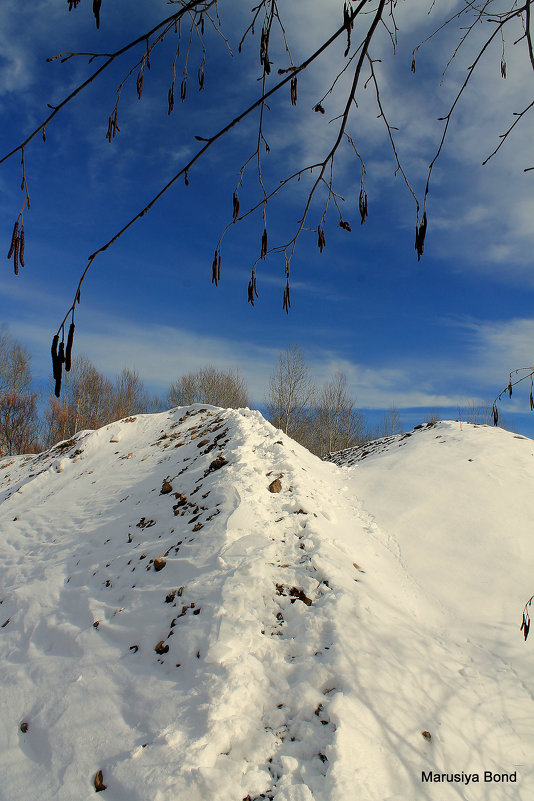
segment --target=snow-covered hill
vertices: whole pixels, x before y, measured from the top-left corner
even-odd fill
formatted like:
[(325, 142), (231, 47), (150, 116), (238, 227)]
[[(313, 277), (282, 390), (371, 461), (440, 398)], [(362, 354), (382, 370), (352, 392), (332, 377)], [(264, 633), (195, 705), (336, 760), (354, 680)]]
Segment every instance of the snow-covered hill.
[(0, 460), (0, 800), (84, 801), (100, 790), (108, 801), (247, 801), (262, 798), (290, 801), (530, 800), (534, 797), (534, 643), (524, 643), (519, 628), (523, 604), (534, 591), (534, 442), (497, 429), (447, 422), (375, 444), (367, 454), (345, 452), (324, 463), (268, 424), (257, 411), (193, 407), (123, 420), (95, 432), (84, 432), (42, 455)]

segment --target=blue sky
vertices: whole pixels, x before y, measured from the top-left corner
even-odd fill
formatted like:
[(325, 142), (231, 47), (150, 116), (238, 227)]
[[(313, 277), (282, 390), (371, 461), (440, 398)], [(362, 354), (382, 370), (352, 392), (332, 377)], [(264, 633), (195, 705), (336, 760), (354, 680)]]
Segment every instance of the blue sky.
[[(343, 368), (357, 403), (374, 422), (393, 404), (407, 429), (436, 409), (445, 418), (456, 417), (458, 405), (489, 403), (507, 382), (508, 370), (532, 364), (534, 277), (532, 269), (534, 200), (532, 192), (534, 153), (531, 118), (526, 117), (494, 159), (480, 167), (517, 111), (527, 105), (532, 74), (525, 50), (506, 44), (507, 80), (500, 78), (501, 43), (489, 51), (454, 117), (444, 152), (435, 169), (428, 205), (429, 225), (424, 257), (418, 264), (414, 249), (415, 206), (396, 169), (371, 87), (361, 91), (347, 127), (365, 161), (370, 217), (360, 226), (357, 205), (361, 168), (347, 145), (336, 159), (335, 188), (344, 196), (343, 217), (351, 222), (352, 233), (339, 229), (335, 213), (326, 218), (326, 248), (319, 254), (315, 232), (302, 232), (291, 266), (291, 312), (283, 312), (284, 264), (277, 254), (257, 264), (259, 299), (253, 309), (246, 301), (250, 268), (258, 256), (263, 225), (260, 213), (232, 228), (223, 241), (221, 285), (210, 284), (214, 246), (232, 214), (232, 195), (241, 165), (255, 149), (257, 114), (253, 114), (192, 169), (187, 188), (181, 179), (150, 212), (92, 264), (77, 311), (74, 353), (84, 353), (110, 377), (125, 367), (135, 367), (150, 389), (163, 396), (176, 376), (209, 363), (242, 371), (254, 403), (261, 404), (279, 351), (298, 342), (318, 382)], [(141, 209), (199, 147), (193, 136), (213, 134), (259, 91), (258, 31), (237, 55), (237, 45), (249, 11), (244, 5), (221, 1), (221, 17), (234, 57), (218, 35), (208, 35), (205, 91), (199, 93), (194, 81), (200, 60), (198, 49), (191, 51), (189, 94), (183, 104), (179, 101), (180, 61), (175, 110), (167, 115), (167, 93), (175, 44), (172, 38), (152, 58), (141, 101), (136, 98), (135, 77), (123, 89), (117, 137), (110, 144), (104, 139), (118, 84), (133, 62), (125, 57), (49, 125), (46, 144), (36, 137), (25, 153), (32, 208), (25, 216), (26, 267), (16, 279), (7, 259), (0, 274), (0, 320), (32, 352), (34, 374), (43, 382), (50, 376), (49, 343), (71, 302), (87, 257)], [(100, 32), (95, 29), (89, 0), (68, 14), (64, 0), (36, 0), (30, 9), (12, 0), (3, 0), (0, 15), (0, 151), (7, 152), (41, 121), (49, 103), (56, 103), (90, 72), (86, 59), (45, 64), (46, 57), (65, 50), (113, 51), (170, 12), (167, 3), (141, 0), (134, 5), (103, 0)], [(429, 2), (398, 3), (399, 47), (395, 57), (383, 34), (374, 49), (383, 102), (390, 122), (397, 126), (398, 152), (418, 196), (422, 197), (427, 167), (439, 144), (441, 122), (474, 51), (459, 52), (440, 87), (440, 74), (454, 46), (457, 27), (419, 50), (415, 76), (410, 70), (412, 48), (462, 3), (439, 0), (428, 17)], [(264, 129), (272, 151), (263, 159), (265, 184), (273, 188), (283, 177), (327, 153), (338, 129), (330, 121), (343, 109), (343, 79), (325, 102), (325, 116), (312, 110), (344, 63), (344, 40), (328, 54), (323, 64), (300, 76), (297, 108), (290, 106), (288, 89), (272, 101)], [(279, 4), (296, 62), (339, 25), (342, 4), (336, 0)], [(277, 245), (292, 237), (306, 199), (306, 178), (268, 204), (269, 245)], [(23, 200), (19, 156), (0, 167), (0, 240), (8, 251), (14, 221)], [(534, 436), (526, 389), (501, 405), (511, 428)], [(259, 200), (257, 176), (250, 170), (241, 193), (242, 208)], [(278, 45), (272, 44), (273, 71), (288, 64)], [(323, 206), (312, 203), (308, 227), (316, 227)]]

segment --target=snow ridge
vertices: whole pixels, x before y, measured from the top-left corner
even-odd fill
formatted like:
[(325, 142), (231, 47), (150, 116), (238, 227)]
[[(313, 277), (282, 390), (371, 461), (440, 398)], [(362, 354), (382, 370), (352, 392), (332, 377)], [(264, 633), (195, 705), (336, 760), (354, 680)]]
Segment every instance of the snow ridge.
[[(90, 799), (97, 788), (111, 801), (212, 801), (336, 801), (356, 795), (360, 801), (427, 801), (436, 789), (421, 780), (421, 772), (519, 772), (519, 782), (490, 785), (491, 801), (532, 797), (534, 742), (524, 720), (534, 707), (532, 674), (512, 615), (534, 553), (526, 524), (534, 510), (523, 498), (534, 475), (533, 442), (500, 432), (443, 424), (377, 445), (363, 462), (351, 454), (335, 457), (342, 466), (321, 461), (268, 424), (259, 412), (195, 406), (121, 420), (95, 432), (84, 432), (41, 455), (0, 460), (0, 652), (3, 668), (2, 726), (0, 730), (0, 799)], [(486, 499), (488, 482), (502, 483), (515, 464), (504, 502), (516, 504), (515, 491), (524, 501), (505, 549), (525, 569), (512, 577), (495, 576), (503, 545), (502, 520)], [(479, 582), (471, 564), (469, 589), (462, 573), (473, 528), (461, 488), (473, 503), (488, 506), (488, 516), (477, 512), (486, 551)], [(477, 783), (461, 786), (440, 786), (440, 798), (474, 800), (482, 797)], [(469, 596), (483, 598), (489, 576), (498, 592), (482, 621)], [(434, 483), (446, 497), (437, 515)]]

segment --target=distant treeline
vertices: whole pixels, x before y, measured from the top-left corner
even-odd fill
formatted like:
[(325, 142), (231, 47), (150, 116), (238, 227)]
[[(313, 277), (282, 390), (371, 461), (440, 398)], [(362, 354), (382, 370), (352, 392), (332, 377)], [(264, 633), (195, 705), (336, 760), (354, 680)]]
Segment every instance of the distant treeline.
[[(150, 394), (135, 369), (125, 369), (112, 381), (99, 372), (86, 356), (73, 358), (71, 371), (65, 374), (61, 398), (54, 397), (52, 377), (50, 381), (50, 391), (44, 398), (35, 391), (30, 356), (25, 348), (5, 331), (0, 334), (0, 456), (39, 452), (85, 429), (95, 429), (119, 419), (141, 413), (161, 411), (169, 407), (203, 403), (229, 408), (241, 408), (251, 405), (245, 381), (237, 370), (222, 370), (210, 365), (180, 376), (170, 385), (168, 395), (163, 399)], [(394, 434), (403, 430), (396, 408), (385, 414), (381, 425), (370, 431), (363, 414), (355, 408), (355, 401), (348, 391), (346, 376), (338, 371), (320, 386), (314, 382), (299, 346), (292, 346), (281, 353), (270, 377), (264, 408), (269, 421), (312, 452), (319, 455), (349, 447), (381, 436)]]

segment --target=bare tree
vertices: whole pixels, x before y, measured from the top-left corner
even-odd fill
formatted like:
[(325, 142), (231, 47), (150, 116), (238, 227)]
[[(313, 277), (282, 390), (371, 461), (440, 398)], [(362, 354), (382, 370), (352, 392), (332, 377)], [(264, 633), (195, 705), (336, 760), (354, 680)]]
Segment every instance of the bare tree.
[[(442, 131), (427, 170), (423, 192), (415, 192), (404, 169), (395, 140), (396, 125), (390, 123), (382, 100), (376, 64), (386, 56), (383, 39), (391, 41), (391, 53), (395, 55), (404, 6), (392, 0), (346, 0), (339, 5), (339, 21), (331, 20), (331, 6), (324, 4), (327, 13), (325, 38), (314, 51), (294, 60), (291, 49), (292, 29), (283, 22), (277, 0), (258, 0), (251, 10), (251, 18), (238, 43), (238, 52), (258, 30), (260, 73), (256, 100), (245, 100), (215, 125), (215, 131), (196, 135), (197, 148), (147, 203), (140, 203), (139, 211), (91, 254), (74, 291), (72, 303), (60, 324), (52, 350), (57, 395), (65, 354), (72, 346), (74, 316), (82, 284), (94, 261), (156, 204), (180, 178), (187, 184), (197, 162), (224, 137), (252, 115), (257, 116), (257, 132), (250, 153), (235, 165), (235, 187), (229, 207), (228, 223), (215, 245), (211, 269), (212, 281), (216, 286), (221, 278), (223, 239), (234, 226), (259, 215), (262, 222), (248, 287), (248, 299), (253, 305), (258, 296), (256, 269), (259, 261), (276, 254), (284, 265), (283, 309), (290, 311), (290, 264), (301, 233), (312, 230), (321, 251), (325, 248), (329, 224), (351, 232), (350, 218), (355, 212), (363, 223), (368, 214), (365, 165), (350, 117), (362, 92), (367, 85), (374, 91), (377, 113), (384, 123), (384, 132), (391, 144), (395, 175), (400, 175), (412, 200), (415, 226), (415, 252), (418, 259), (423, 255), (429, 217), (427, 204), (433, 170), (444, 146), (451, 120), (481, 62), (494, 43), (502, 44), (500, 75), (506, 77), (506, 48), (523, 47), (527, 69), (534, 69), (534, 54), (531, 30), (532, 1), (462, 0), (452, 13), (448, 2), (431, 1), (425, 36), (412, 50), (411, 73), (415, 73), (420, 49), (455, 26), (451, 52), (445, 71), (460, 50), (468, 52), (470, 66), (442, 119)], [(35, 138), (45, 133), (68, 103), (120, 62), (125, 66), (109, 118), (106, 137), (110, 142), (119, 134), (119, 109), (124, 87), (130, 82), (141, 100), (145, 75), (155, 50), (175, 35), (176, 45), (167, 97), (170, 115), (179, 96), (184, 103), (194, 80), (201, 91), (206, 77), (206, 50), (218, 40), (232, 52), (229, 36), (223, 31), (216, 0), (173, 0), (171, 12), (150, 28), (110, 52), (63, 52), (52, 58), (65, 62), (88, 57), (93, 71), (60, 102), (50, 106), (50, 113), (21, 142), (0, 160), (0, 164), (13, 157), (21, 158), (23, 198), (14, 225), (8, 257), (13, 260), (15, 274), (24, 263), (25, 243), (24, 214), (28, 211), (30, 198), (26, 169), (26, 151)], [(324, 63), (326, 92), (305, 112), (324, 116), (332, 124), (323, 155), (313, 162), (287, 166), (286, 171), (269, 182), (263, 169), (268, 148), (263, 126), (274, 96), (288, 91), (292, 107), (298, 105), (298, 83), (312, 64)], [(310, 176), (310, 182), (302, 181), (302, 207), (293, 234), (279, 242), (268, 231), (268, 209), (289, 186), (297, 185), (304, 176)], [(345, 148), (353, 155), (361, 177), (358, 205), (346, 212), (340, 192), (334, 185), (335, 160)], [(510, 122), (487, 161), (493, 157), (534, 105), (529, 96)], [(345, 40), (344, 64), (332, 72), (328, 62), (331, 48)], [(257, 195), (243, 208), (240, 195), (252, 172)], [(257, 64), (247, 61), (243, 73), (256, 77)], [(100, 21), (101, 0), (94, 0), (93, 9), (98, 28)], [(194, 58), (199, 65), (195, 78), (189, 66)], [(338, 90), (346, 79), (346, 90), (340, 100)], [(80, 0), (68, 0), (70, 9), (78, 7)], [(294, 26), (305, 24), (300, 16), (295, 18)]]
[(131, 370), (125, 367), (119, 375), (116, 381), (113, 394), (112, 409), (112, 420), (118, 419), (141, 413), (152, 411), (153, 403), (146, 389), (142, 380), (136, 370)]
[(492, 411), (491, 406), (477, 405), (473, 399), (467, 404), (458, 408), (459, 419), (473, 424), (486, 425), (490, 425), (492, 422)]
[(21, 344), (14, 340), (5, 329), (0, 334), (0, 456), (8, 455), (38, 449), (38, 429), (36, 396), (32, 389), (32, 378), (29, 353)]
[(42, 448), (39, 438), (39, 424), (36, 399), (35, 393), (21, 394), (15, 392), (5, 394), (0, 397), (0, 436), (2, 440), (0, 456), (39, 452)]
[(378, 436), (391, 436), (402, 432), (403, 428), (398, 409), (393, 405), (384, 415), (382, 424), (379, 430)]
[(426, 423), (434, 424), (441, 421), (442, 418), (439, 409), (435, 408), (430, 408), (427, 413), (425, 420)]
[(183, 406), (198, 403), (208, 404), (225, 408), (243, 408), (249, 405), (248, 394), (246, 383), (237, 370), (219, 370), (213, 366), (208, 366), (197, 371), (188, 373), (180, 377), (171, 385), (168, 397), (169, 406)]
[(301, 350), (296, 344), (279, 354), (278, 362), (270, 379), (266, 403), (267, 415), (270, 422), (289, 436), (308, 447), (311, 443), (312, 438), (313, 412), (316, 396), (316, 387), (313, 381)]
[(314, 423), (316, 440), (314, 451), (321, 456), (328, 452), (333, 452), (354, 446), (368, 439), (364, 415), (354, 408), (354, 400), (348, 395), (346, 375), (341, 371), (337, 371), (320, 389)]

